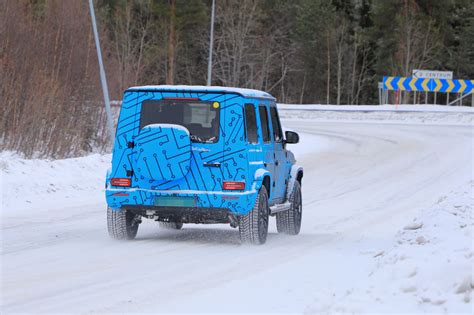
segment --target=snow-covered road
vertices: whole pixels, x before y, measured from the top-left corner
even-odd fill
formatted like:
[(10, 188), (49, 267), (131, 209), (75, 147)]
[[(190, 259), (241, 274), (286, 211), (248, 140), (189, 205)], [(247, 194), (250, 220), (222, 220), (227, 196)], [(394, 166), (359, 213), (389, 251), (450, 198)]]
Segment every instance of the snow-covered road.
[[(284, 126), (303, 133), (301, 144), (295, 146), (298, 161), (306, 167), (303, 182), (303, 224), (301, 234), (293, 237), (278, 235), (273, 218), (267, 243), (257, 247), (239, 245), (238, 230), (222, 225), (187, 225), (180, 231), (161, 231), (156, 222), (143, 222), (136, 241), (120, 242), (109, 239), (106, 229), (105, 204), (101, 194), (83, 191), (80, 202), (74, 197), (55, 200), (54, 193), (33, 197), (33, 204), (21, 209), (2, 208), (1, 289), (2, 312), (220, 312), (403, 312), (472, 312), (471, 297), (473, 252), (472, 241), (472, 180), (472, 126), (365, 123), (293, 121), (285, 120)], [(456, 295), (456, 291), (467, 280), (467, 289)], [(10, 183), (6, 175), (2, 185)], [(106, 172), (99, 168), (95, 172)]]

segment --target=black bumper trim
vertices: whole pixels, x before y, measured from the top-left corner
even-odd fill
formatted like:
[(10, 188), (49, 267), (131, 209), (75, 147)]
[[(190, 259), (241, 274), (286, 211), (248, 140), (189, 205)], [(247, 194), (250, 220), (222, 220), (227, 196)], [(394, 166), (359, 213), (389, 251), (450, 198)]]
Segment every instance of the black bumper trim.
[(232, 214), (230, 210), (226, 208), (214, 208), (192, 207), (171, 207), (155, 206), (133, 205), (123, 205), (122, 208), (143, 216), (154, 216), (159, 221), (169, 221), (187, 223), (230, 223)]

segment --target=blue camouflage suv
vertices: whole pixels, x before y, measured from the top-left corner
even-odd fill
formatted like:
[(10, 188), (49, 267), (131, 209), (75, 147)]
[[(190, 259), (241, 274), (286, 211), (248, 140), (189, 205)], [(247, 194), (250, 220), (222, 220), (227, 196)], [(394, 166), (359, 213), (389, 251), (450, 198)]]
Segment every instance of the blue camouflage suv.
[(111, 237), (117, 239), (134, 239), (143, 218), (159, 221), (161, 225), (168, 228), (179, 229), (186, 223), (229, 223), (233, 227), (238, 227), (242, 243), (264, 244), (267, 237), (269, 216), (276, 216), (278, 232), (295, 235), (300, 231), (302, 212), (301, 184), (303, 175), (302, 167), (295, 165), (294, 155), (286, 149), (287, 144), (299, 142), (298, 134), (287, 130), (283, 136), (275, 100), (270, 94), (255, 90), (220, 87), (190, 86), (143, 86), (130, 88), (125, 91), (117, 127), (111, 168), (106, 177), (106, 190), (108, 231)]

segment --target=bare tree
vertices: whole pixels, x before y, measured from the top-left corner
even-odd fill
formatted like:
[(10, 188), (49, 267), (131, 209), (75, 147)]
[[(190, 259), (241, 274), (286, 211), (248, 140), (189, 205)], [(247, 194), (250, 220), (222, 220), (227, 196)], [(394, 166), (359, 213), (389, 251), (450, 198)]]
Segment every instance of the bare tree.
[(245, 68), (249, 66), (247, 57), (254, 48), (256, 44), (256, 39), (255, 32), (258, 27), (258, 0), (247, 0), (237, 1), (225, 0), (219, 1), (216, 10), (215, 57), (216, 72), (215, 76), (223, 85), (232, 86), (239, 86), (243, 79), (241, 75)]
[[(99, 93), (95, 93), (99, 87), (99, 83), (95, 55), (77, 47), (87, 47), (91, 34), (90, 23), (86, 3), (68, 0), (60, 2), (49, 0), (41, 4), (24, 1), (7, 1), (2, 8), (1, 23), (2, 31), (0, 37), (2, 44), (0, 59), (0, 97), (5, 106), (0, 112), (1, 148), (22, 152), (26, 157), (37, 156), (61, 157), (89, 152), (94, 148), (102, 147), (106, 144), (103, 126), (104, 119), (103, 106), (97, 101)], [(42, 5), (40, 10), (36, 5)], [(113, 71), (108, 72), (115, 75)]]
[(338, 21), (335, 31), (336, 31), (335, 36), (336, 36), (335, 41), (335, 48), (337, 68), (336, 79), (336, 104), (339, 105), (341, 104), (341, 100), (343, 79), (343, 65), (345, 61), (344, 58), (347, 51), (347, 27), (348, 29), (347, 21), (343, 18)]
[(138, 9), (134, 7), (134, 2), (124, 2), (124, 8), (116, 7), (114, 9), (111, 29), (114, 46), (113, 49), (114, 55), (119, 64), (120, 89), (121, 91), (132, 85), (137, 85), (140, 79), (140, 75), (148, 65), (144, 61), (145, 48), (155, 37), (151, 35), (151, 24), (152, 18), (150, 10), (150, 2), (144, 2)]
[[(421, 17), (419, 14), (419, 8), (415, 0), (404, 0), (404, 14), (398, 17), (400, 22), (400, 35), (398, 43), (398, 51), (396, 52), (393, 67), (396, 72), (403, 76), (411, 76), (412, 70), (418, 68), (422, 68), (431, 63), (434, 57), (436, 57), (441, 47), (440, 42), (437, 38), (439, 31), (433, 27), (433, 21), (431, 17)], [(402, 102), (408, 103), (408, 94), (404, 94)]]

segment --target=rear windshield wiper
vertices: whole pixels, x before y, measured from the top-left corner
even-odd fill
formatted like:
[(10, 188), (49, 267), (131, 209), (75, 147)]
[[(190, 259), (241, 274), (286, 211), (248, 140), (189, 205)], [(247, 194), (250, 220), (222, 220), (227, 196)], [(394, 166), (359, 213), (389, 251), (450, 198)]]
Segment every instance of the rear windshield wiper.
[(202, 138), (198, 136), (194, 135), (190, 135), (190, 138), (192, 142), (203, 143), (214, 143), (216, 139), (216, 137), (206, 138)]
[(203, 139), (198, 136), (194, 135), (190, 135), (190, 138), (192, 142), (205, 143), (208, 141), (204, 139)]

